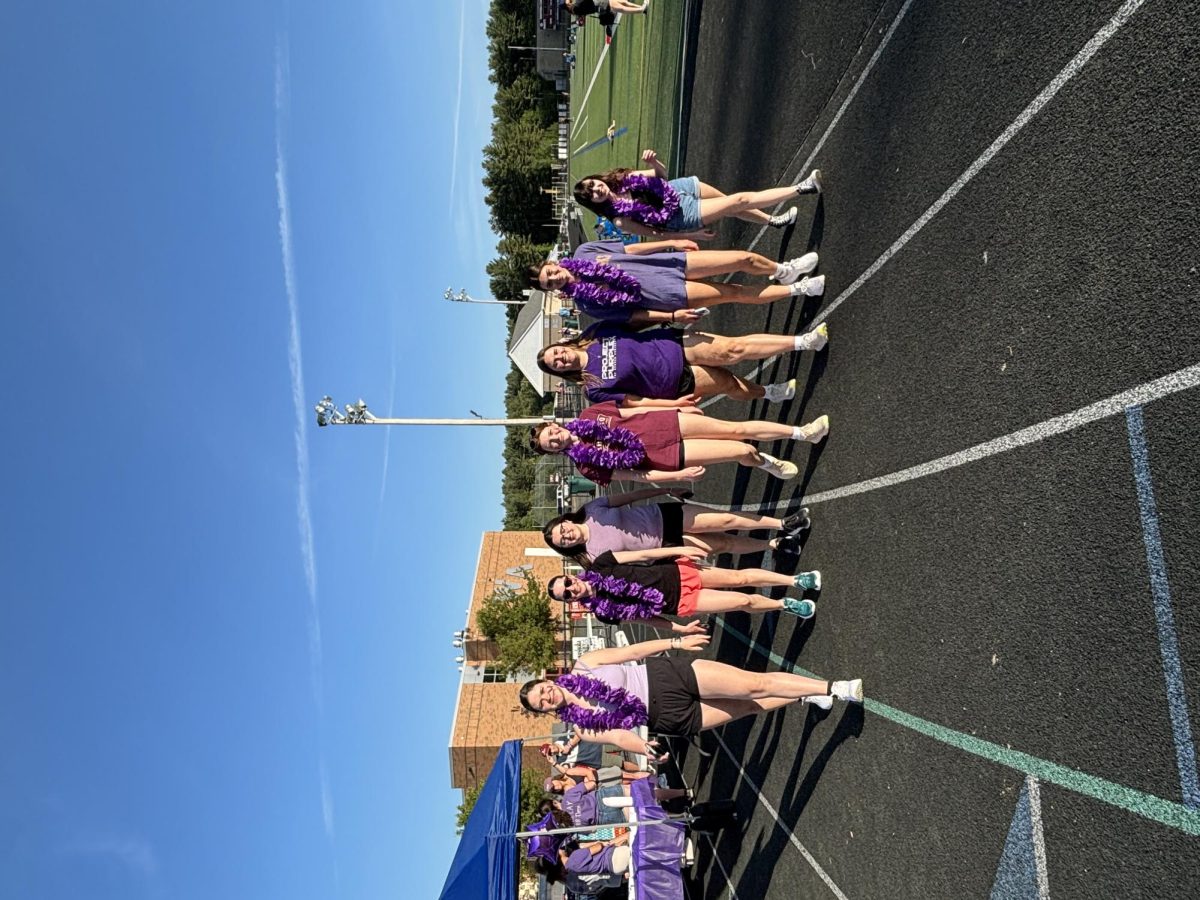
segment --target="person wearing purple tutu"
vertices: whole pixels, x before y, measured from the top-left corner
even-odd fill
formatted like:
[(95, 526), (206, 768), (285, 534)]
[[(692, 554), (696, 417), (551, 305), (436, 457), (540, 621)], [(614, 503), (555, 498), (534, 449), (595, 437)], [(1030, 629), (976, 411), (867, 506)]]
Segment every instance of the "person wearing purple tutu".
[(782, 353), (823, 350), (828, 340), (828, 329), (824, 322), (811, 331), (798, 336), (761, 334), (733, 337), (661, 327), (637, 331), (613, 324), (593, 325), (579, 336), (552, 344), (539, 351), (537, 363), (542, 371), (582, 385), (591, 402), (613, 401), (622, 407), (684, 407), (694, 405), (698, 398), (722, 395), (738, 400), (765, 399), (769, 402), (785, 402), (795, 397), (796, 379), (770, 384), (755, 383), (738, 376), (725, 367), (740, 362), (766, 359)]
[(802, 427), (760, 420), (733, 422), (706, 417), (697, 408), (661, 409), (645, 408), (623, 409), (610, 401), (585, 408), (577, 418), (562, 425), (548, 422), (532, 427), (529, 446), (537, 453), (567, 455), (582, 475), (603, 486), (614, 479), (658, 483), (702, 478), (705, 465), (728, 462), (761, 469), (774, 478), (788, 481), (799, 473), (795, 464), (763, 453), (747, 441), (795, 440), (818, 444), (829, 432), (829, 416), (822, 416)]
[(793, 576), (758, 568), (735, 570), (696, 565), (707, 554), (699, 548), (686, 547), (601, 553), (581, 574), (553, 576), (546, 585), (550, 598), (563, 603), (577, 603), (592, 612), (600, 621), (611, 624), (637, 621), (682, 635), (704, 633), (705, 629), (698, 621), (681, 623), (665, 617), (737, 611), (753, 614), (784, 611), (803, 619), (812, 618), (817, 608), (813, 600), (786, 597), (777, 599), (755, 593), (746, 593), (729, 588), (767, 586), (791, 587), (801, 590), (820, 590), (822, 577), (819, 571), (806, 571)]
[[(692, 240), (666, 240), (627, 245), (616, 239), (583, 243), (571, 257), (547, 262), (530, 271), (530, 282), (544, 290), (555, 290), (572, 301), (579, 310), (596, 319), (642, 325), (696, 322), (709, 307), (727, 303), (764, 304), (796, 296), (821, 296), (826, 283), (823, 275), (809, 276), (820, 260), (816, 251), (778, 264), (755, 252), (739, 250), (700, 250)], [(768, 276), (779, 283), (764, 287), (702, 280), (732, 273)]]
[(634, 171), (622, 168), (587, 176), (576, 183), (573, 193), (577, 203), (610, 220), (624, 232), (652, 237), (670, 233), (683, 237), (710, 238), (715, 234), (708, 226), (722, 218), (732, 216), (749, 222), (784, 228), (796, 221), (797, 209), (794, 205), (781, 215), (771, 216), (762, 211), (801, 194), (819, 194), (821, 190), (821, 172), (814, 169), (808, 177), (796, 184), (757, 191), (745, 191), (727, 195), (693, 176), (668, 181), (666, 168), (653, 150), (645, 150), (641, 158), (652, 168)]
[(789, 673), (748, 671), (713, 660), (658, 656), (671, 649), (699, 653), (710, 643), (707, 634), (693, 634), (592, 651), (581, 655), (570, 674), (555, 679), (535, 679), (525, 683), (519, 692), (522, 705), (531, 712), (551, 714), (578, 727), (584, 740), (612, 744), (627, 751), (659, 757), (655, 742), (641, 739), (633, 730), (644, 726), (660, 734), (692, 736), (743, 717), (781, 708), (801, 701), (827, 709), (834, 699), (850, 702), (863, 702), (862, 679), (828, 681)]

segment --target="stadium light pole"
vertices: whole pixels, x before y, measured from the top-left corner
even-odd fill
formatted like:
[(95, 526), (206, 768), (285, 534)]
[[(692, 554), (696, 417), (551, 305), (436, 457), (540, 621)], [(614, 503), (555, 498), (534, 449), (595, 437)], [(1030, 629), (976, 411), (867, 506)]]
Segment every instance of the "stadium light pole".
[(471, 297), (465, 289), (460, 289), (457, 295), (448, 286), (443, 295), (444, 299), (457, 302), (464, 302), (484, 304), (511, 305), (524, 305), (528, 300), (517, 301), (513, 300), (507, 301), (491, 299), (479, 299)]
[(364, 401), (360, 399), (355, 404), (345, 404), (344, 412), (339, 409), (330, 396), (326, 396), (314, 407), (318, 426), (335, 425), (434, 425), (497, 426), (526, 426), (535, 425), (554, 420), (553, 416), (495, 419), (481, 418), (385, 418), (377, 417), (369, 411)]

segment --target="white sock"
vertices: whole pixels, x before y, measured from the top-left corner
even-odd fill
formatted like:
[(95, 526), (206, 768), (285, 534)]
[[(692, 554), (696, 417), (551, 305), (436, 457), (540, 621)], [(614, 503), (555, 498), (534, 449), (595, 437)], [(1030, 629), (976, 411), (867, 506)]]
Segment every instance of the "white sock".
[(792, 430), (791, 439), (795, 441), (801, 441), (806, 440), (802, 430), (801, 426), (793, 426)]
[(775, 272), (771, 277), (776, 280), (778, 280), (786, 274), (787, 270), (787, 266), (783, 263), (778, 263)]
[(809, 349), (809, 341), (807, 333), (798, 335), (794, 339), (794, 351), (799, 352)]

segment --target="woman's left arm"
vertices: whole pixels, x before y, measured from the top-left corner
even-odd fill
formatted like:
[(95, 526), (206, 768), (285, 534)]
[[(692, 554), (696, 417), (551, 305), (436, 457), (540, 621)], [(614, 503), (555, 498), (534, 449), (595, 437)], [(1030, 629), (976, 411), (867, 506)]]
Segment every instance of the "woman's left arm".
[(643, 740), (636, 734), (631, 731), (623, 729), (611, 729), (613, 730), (581, 732), (583, 740), (595, 743), (610, 744), (628, 752), (642, 754), (658, 759), (658, 750), (655, 742)]
[(699, 653), (707, 646), (709, 639), (708, 634), (694, 634), (685, 636), (676, 636), (669, 639), (660, 639), (640, 642), (623, 647), (615, 647), (587, 652), (579, 657), (579, 662), (588, 667), (603, 665), (615, 665), (627, 662), (635, 662), (672, 649), (686, 650), (690, 652)]
[(663, 252), (687, 252), (699, 250), (698, 245), (692, 240), (673, 240), (642, 242), (628, 245), (625, 249), (626, 255), (644, 255)]

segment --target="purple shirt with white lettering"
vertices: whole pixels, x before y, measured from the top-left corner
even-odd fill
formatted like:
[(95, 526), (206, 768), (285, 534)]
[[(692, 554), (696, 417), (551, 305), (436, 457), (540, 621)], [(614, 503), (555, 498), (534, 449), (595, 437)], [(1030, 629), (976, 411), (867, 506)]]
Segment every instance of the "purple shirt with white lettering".
[(679, 387), (686, 362), (679, 332), (672, 328), (655, 328), (635, 333), (613, 325), (601, 325), (589, 330), (588, 335), (596, 338), (596, 342), (587, 347), (588, 361), (584, 371), (594, 379), (585, 379), (587, 397), (592, 402), (614, 401), (619, 404), (629, 395), (653, 399), (675, 399), (680, 396)]

